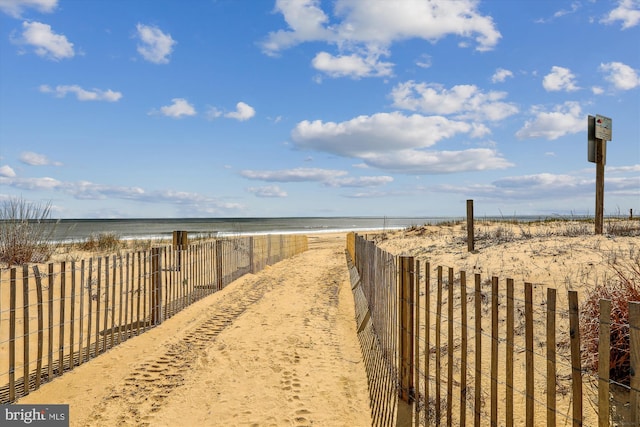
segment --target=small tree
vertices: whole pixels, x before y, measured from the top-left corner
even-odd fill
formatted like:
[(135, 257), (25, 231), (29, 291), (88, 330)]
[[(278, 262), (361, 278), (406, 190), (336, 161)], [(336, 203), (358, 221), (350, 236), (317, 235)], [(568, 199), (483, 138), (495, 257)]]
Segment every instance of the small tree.
[(26, 201), (20, 198), (10, 198), (2, 202), (0, 209), (0, 262), (6, 263), (9, 267), (32, 262), (36, 263), (45, 262), (49, 259), (55, 249), (52, 238), (56, 223), (50, 219), (51, 209), (50, 203), (38, 204)]

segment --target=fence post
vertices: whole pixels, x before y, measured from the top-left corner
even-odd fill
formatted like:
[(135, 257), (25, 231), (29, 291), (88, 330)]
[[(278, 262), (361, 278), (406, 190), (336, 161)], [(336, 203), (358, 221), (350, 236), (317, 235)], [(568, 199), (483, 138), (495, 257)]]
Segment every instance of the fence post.
[(400, 388), (399, 395), (400, 399), (410, 404), (414, 401), (414, 361), (413, 357), (414, 353), (413, 347), (414, 331), (414, 316), (413, 312), (414, 300), (414, 282), (415, 278), (414, 263), (414, 257), (401, 256), (400, 259), (401, 272), (400, 277), (400, 293), (399, 297), (400, 301), (400, 329), (399, 333), (400, 337), (399, 355), (400, 361)]
[(610, 364), (610, 343), (611, 309), (611, 300), (603, 299), (599, 299), (599, 332), (598, 355), (598, 423), (599, 427), (609, 427), (610, 400), (609, 394)]
[(474, 215), (473, 200), (467, 200), (466, 204), (467, 224), (467, 234), (468, 252), (474, 251)]
[(583, 421), (582, 402), (583, 404), (582, 387), (581, 366), (580, 341), (578, 300), (577, 291), (568, 291), (569, 305), (570, 335), (571, 364), (572, 368), (573, 419), (573, 426), (582, 426)]
[(217, 290), (223, 289), (223, 257), (222, 240), (216, 240), (216, 264), (217, 286)]
[(631, 377), (630, 382), (631, 393), (630, 398), (632, 422), (637, 426), (640, 421), (640, 302), (633, 302), (629, 301), (629, 308), (630, 343), (630, 373)]
[(160, 248), (152, 248), (151, 253), (151, 320), (153, 325), (158, 325), (162, 323), (162, 294), (161, 269)]
[(177, 270), (180, 271), (182, 267), (182, 251), (188, 247), (188, 231), (173, 231), (173, 250), (177, 251), (177, 255), (176, 266)]

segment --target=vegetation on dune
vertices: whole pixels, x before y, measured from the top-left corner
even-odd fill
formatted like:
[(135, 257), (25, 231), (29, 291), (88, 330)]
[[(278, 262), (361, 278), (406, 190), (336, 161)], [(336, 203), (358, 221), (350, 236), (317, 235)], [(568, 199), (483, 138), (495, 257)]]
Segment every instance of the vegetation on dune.
[(29, 263), (40, 263), (48, 261), (55, 250), (55, 245), (52, 239), (55, 230), (56, 222), (51, 220), (51, 203), (39, 204), (26, 201), (20, 198), (10, 198), (3, 201), (0, 210), (0, 262), (6, 263), (9, 267)]

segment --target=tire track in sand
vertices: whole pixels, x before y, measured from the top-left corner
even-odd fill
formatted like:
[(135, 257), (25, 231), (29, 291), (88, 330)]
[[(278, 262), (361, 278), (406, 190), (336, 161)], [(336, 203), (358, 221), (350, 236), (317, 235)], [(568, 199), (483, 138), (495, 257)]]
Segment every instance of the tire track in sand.
[(260, 300), (271, 286), (270, 280), (265, 278), (253, 284), (250, 289), (236, 288), (226, 294), (216, 306), (216, 311), (177, 341), (167, 345), (163, 354), (148, 359), (138, 365), (126, 376), (123, 384), (114, 388), (94, 410), (89, 418), (98, 425), (123, 425), (150, 426), (154, 413), (160, 410), (165, 400), (170, 396), (172, 391), (184, 384), (186, 376), (196, 361), (215, 340), (218, 335), (253, 304)]

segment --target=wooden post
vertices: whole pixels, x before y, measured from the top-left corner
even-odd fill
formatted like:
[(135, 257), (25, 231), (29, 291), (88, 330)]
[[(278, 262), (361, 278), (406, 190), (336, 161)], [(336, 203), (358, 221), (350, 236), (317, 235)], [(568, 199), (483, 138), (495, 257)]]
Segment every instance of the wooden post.
[(429, 410), (429, 403), (430, 399), (429, 392), (430, 352), (430, 314), (431, 310), (430, 285), (430, 263), (426, 261), (425, 268), (425, 348), (424, 352), (425, 356), (424, 365), (425, 379), (424, 390), (425, 412), (425, 420), (428, 416)]
[(479, 427), (481, 418), (482, 392), (481, 386), (482, 370), (482, 329), (481, 324), (482, 316), (481, 305), (482, 301), (481, 284), (481, 275), (477, 273), (474, 275), (475, 285), (474, 305), (475, 317), (475, 349), (475, 367), (474, 390), (474, 427)]
[(509, 278), (507, 280), (507, 305), (506, 309), (507, 313), (506, 322), (506, 381), (506, 400), (505, 404), (506, 410), (506, 427), (514, 427), (514, 396), (513, 394), (514, 388), (514, 307), (515, 303), (514, 298), (514, 280)]
[(546, 350), (547, 358), (547, 427), (556, 427), (556, 290), (552, 288), (547, 288), (547, 346)]
[(606, 158), (606, 141), (600, 139), (596, 139), (596, 193), (595, 200), (596, 198), (595, 215), (595, 234), (603, 234), (604, 212), (604, 178)]
[(223, 245), (221, 240), (216, 240), (216, 264), (217, 286), (217, 290), (222, 290), (224, 285), (223, 278)]
[(436, 348), (435, 356), (435, 396), (435, 410), (436, 424), (439, 425), (441, 417), (441, 332), (442, 310), (442, 294), (443, 270), (442, 266), (437, 266), (437, 283), (436, 306), (435, 344)]
[(533, 328), (533, 304), (532, 289), (533, 287), (531, 283), (525, 283), (525, 343), (526, 353), (525, 357), (526, 371), (526, 378), (525, 383), (526, 393), (526, 407), (525, 411), (526, 423), (526, 427), (534, 427), (534, 377)]
[(598, 427), (609, 427), (610, 405), (609, 389), (610, 369), (610, 339), (611, 317), (611, 300), (601, 299), (599, 302), (600, 318), (599, 323), (598, 363)]
[(151, 321), (153, 325), (158, 325), (162, 323), (162, 296), (161, 269), (160, 248), (152, 248), (151, 253)]
[(493, 276), (492, 279), (492, 301), (491, 308), (492, 312), (491, 325), (491, 335), (492, 339), (491, 352), (491, 387), (490, 385), (491, 394), (490, 398), (491, 402), (491, 408), (490, 423), (492, 427), (498, 427), (498, 349), (499, 345), (498, 326), (499, 321), (498, 314), (498, 277)]
[(44, 335), (43, 301), (42, 286), (40, 273), (37, 265), (33, 265), (33, 270), (36, 283), (37, 302), (38, 302), (37, 308), (38, 316), (38, 342), (36, 367), (35, 389), (40, 388), (42, 366)]
[(176, 267), (180, 272), (182, 266), (182, 256), (181, 252), (188, 248), (188, 231), (173, 231), (173, 250), (177, 252)]
[(29, 324), (30, 320), (29, 313), (29, 274), (28, 265), (24, 264), (22, 273), (23, 289), (23, 376), (24, 380), (23, 387), (23, 391), (24, 395), (29, 394), (29, 356), (30, 348), (29, 343), (31, 338)]
[(448, 287), (447, 316), (448, 331), (447, 334), (447, 409), (447, 425), (452, 426), (452, 412), (453, 390), (453, 371), (454, 331), (453, 304), (454, 270), (450, 267), (448, 270)]
[(581, 365), (580, 344), (579, 317), (578, 304), (578, 297), (576, 291), (568, 291), (569, 303), (570, 339), (572, 374), (573, 426), (576, 427), (582, 426), (583, 419), (582, 402), (583, 404), (582, 387)]
[(630, 373), (631, 377), (630, 382), (631, 393), (630, 397), (631, 417), (633, 425), (640, 423), (640, 302), (629, 302), (629, 315), (630, 337)]
[(461, 350), (460, 393), (460, 420), (459, 424), (462, 426), (466, 426), (466, 411), (467, 407), (466, 403), (467, 389), (467, 362), (468, 364), (467, 353), (468, 347), (467, 342), (468, 336), (467, 325), (467, 308), (466, 271), (460, 271), (461, 312)]
[(9, 399), (11, 403), (15, 400), (15, 348), (16, 316), (16, 305), (17, 293), (16, 295), (17, 276), (15, 267), (10, 269), (10, 298), (9, 327), (9, 358), (8, 356), (9, 365), (8, 369), (9, 375)]
[(474, 215), (473, 200), (467, 200), (466, 203), (467, 225), (467, 234), (468, 252), (474, 251)]
[(401, 268), (399, 294), (400, 308), (399, 312), (400, 316), (400, 344), (399, 348), (400, 368), (400, 386), (399, 395), (400, 399), (408, 403), (412, 403), (414, 398), (414, 351), (413, 347), (414, 329), (414, 316), (413, 312), (414, 300), (414, 281), (415, 277), (414, 264), (414, 257), (401, 256), (399, 260)]

